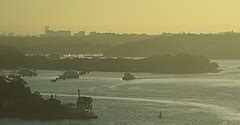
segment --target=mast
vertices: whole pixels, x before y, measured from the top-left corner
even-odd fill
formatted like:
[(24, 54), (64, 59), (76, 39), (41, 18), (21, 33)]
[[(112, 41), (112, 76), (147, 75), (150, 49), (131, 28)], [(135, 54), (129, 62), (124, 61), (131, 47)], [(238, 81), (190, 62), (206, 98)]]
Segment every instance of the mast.
[(76, 105), (76, 108), (80, 108), (80, 89), (78, 89), (78, 97)]
[(57, 97), (56, 92), (55, 94), (55, 100)]
[(80, 97), (80, 89), (78, 89), (78, 97)]

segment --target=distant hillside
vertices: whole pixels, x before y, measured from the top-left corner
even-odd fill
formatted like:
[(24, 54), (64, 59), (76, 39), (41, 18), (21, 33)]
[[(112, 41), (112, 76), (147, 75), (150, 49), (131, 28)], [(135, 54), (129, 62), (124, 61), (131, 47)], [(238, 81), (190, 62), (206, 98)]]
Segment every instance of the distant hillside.
[(26, 54), (98, 54), (102, 53), (107, 56), (132, 56), (137, 57), (157, 55), (164, 55), (168, 54), (173, 55), (180, 53), (187, 53), (197, 55), (202, 55), (208, 58), (213, 59), (240, 59), (240, 33), (228, 32), (223, 33), (211, 34), (187, 34), (183, 33), (177, 34), (164, 33), (161, 35), (133, 34), (126, 34), (104, 33), (96, 33), (92, 35), (88, 35), (79, 37), (18, 37), (0, 37), (0, 45), (11, 45), (16, 47), (22, 52)]
[(12, 46), (0, 46), (0, 68), (7, 68), (11, 67), (12, 68), (16, 68), (20, 66), (22, 62), (23, 63), (24, 63), (24, 59), (25, 57), (16, 47)]
[(231, 33), (213, 34), (182, 34), (162, 35), (154, 39), (150, 39), (141, 41), (131, 42), (119, 45), (117, 45), (111, 48), (104, 52), (105, 55), (116, 56), (142, 56), (161, 55), (168, 54), (173, 55), (179, 53), (186, 53), (193, 54), (202, 55), (208, 58), (215, 59), (240, 59), (240, 33), (236, 33), (230, 32)]
[(155, 36), (143, 34), (125, 34), (105, 33), (96, 33), (93, 35), (89, 35), (78, 37), (73, 37), (75, 36), (69, 37), (37, 37), (33, 36), (33, 37), (28, 36), (24, 37), (15, 37), (1, 36), (0, 39), (0, 45), (10, 45), (15, 46), (21, 51), (26, 54), (56, 54), (54, 53), (63, 54), (91, 54), (102, 53), (106, 50), (115, 45), (119, 44), (123, 44), (123, 43), (136, 41), (143, 40), (155, 37)]

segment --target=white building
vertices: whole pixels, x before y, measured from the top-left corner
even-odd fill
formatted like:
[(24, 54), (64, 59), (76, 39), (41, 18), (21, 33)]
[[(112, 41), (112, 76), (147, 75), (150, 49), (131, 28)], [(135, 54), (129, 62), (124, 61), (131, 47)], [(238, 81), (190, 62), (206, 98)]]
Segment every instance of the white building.
[(49, 29), (49, 26), (46, 26), (45, 29), (45, 34), (40, 35), (43, 37), (70, 37), (71, 35), (71, 31), (67, 31), (63, 30), (54, 31)]

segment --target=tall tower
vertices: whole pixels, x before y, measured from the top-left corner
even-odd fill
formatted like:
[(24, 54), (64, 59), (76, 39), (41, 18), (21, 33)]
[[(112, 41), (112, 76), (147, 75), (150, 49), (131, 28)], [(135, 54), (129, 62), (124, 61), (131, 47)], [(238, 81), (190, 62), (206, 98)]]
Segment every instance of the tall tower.
[(45, 34), (48, 34), (49, 30), (49, 26), (45, 26)]

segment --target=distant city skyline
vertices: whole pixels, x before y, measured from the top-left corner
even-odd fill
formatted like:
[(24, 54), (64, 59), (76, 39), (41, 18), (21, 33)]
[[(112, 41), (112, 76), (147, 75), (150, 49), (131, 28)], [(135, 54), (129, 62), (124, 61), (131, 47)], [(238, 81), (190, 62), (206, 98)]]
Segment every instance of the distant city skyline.
[[(72, 31), (72, 35), (80, 31), (86, 31), (86, 34), (88, 34), (93, 31), (100, 32), (122, 33), (130, 33), (143, 34), (141, 33), (156, 35), (164, 33), (162, 32), (173, 33), (183, 33), (181, 32), (190, 33), (215, 33), (232, 31), (236, 32), (240, 32), (240, 27), (229, 26), (221, 27), (222, 28), (217, 27), (213, 27), (212, 30), (204, 30), (204, 27), (197, 30), (194, 30), (187, 28), (186, 27), (184, 31), (183, 28), (179, 27), (159, 27), (159, 29), (154, 29), (150, 27), (136, 27), (132, 29), (124, 28), (104, 28), (104, 26), (94, 27), (93, 28), (89, 26), (82, 27), (78, 26), (50, 26), (52, 30), (67, 30)], [(46, 26), (38, 26), (33, 27), (25, 26), (0, 26), (0, 34), (7, 33), (12, 33), (20, 35), (27, 35), (25, 34), (34, 35), (40, 35), (44, 33), (44, 27)]]
[(0, 24), (0, 33), (7, 32), (14, 32), (17, 34), (30, 34), (37, 35), (41, 34), (44, 26), (49, 26), (55, 29), (63, 29), (70, 30), (73, 32), (78, 32), (79, 30), (103, 32), (130, 33), (137, 33), (160, 34), (163, 32), (171, 32), (175, 33), (180, 32), (206, 33), (213, 32), (221, 32), (234, 30), (235, 31), (240, 31), (240, 18), (239, 9), (240, 1), (238, 0), (163, 0), (20, 0), (0, 0), (0, 13), (1, 17)]

